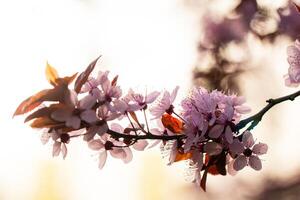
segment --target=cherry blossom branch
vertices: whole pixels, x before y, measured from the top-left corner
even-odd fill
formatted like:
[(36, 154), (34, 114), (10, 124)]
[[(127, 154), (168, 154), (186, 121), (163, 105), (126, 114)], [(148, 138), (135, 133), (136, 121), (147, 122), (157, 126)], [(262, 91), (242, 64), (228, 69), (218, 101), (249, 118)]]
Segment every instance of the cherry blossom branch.
[(152, 134), (142, 135), (132, 135), (124, 134), (114, 131), (110, 129), (106, 132), (110, 135), (115, 138), (122, 138), (126, 140), (143, 140), (147, 139), (154, 140), (161, 140), (165, 141), (174, 140), (180, 140), (186, 137), (186, 135), (156, 135)]
[(251, 130), (258, 125), (258, 124), (262, 119), (265, 114), (266, 113), (274, 106), (280, 103), (287, 101), (293, 101), (296, 97), (300, 96), (300, 90), (296, 92), (289, 95), (288, 95), (274, 99), (270, 99), (266, 101), (268, 104), (256, 114), (250, 117), (240, 121), (236, 126), (236, 130), (237, 132), (248, 125), (250, 123), (251, 123), (249, 127), (245, 130)]

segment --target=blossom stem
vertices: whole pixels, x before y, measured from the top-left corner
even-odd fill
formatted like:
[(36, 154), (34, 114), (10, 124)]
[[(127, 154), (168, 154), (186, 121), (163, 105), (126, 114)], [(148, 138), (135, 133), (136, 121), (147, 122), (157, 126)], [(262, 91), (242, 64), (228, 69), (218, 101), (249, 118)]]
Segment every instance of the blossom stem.
[(135, 135), (138, 135), (135, 127), (133, 123), (128, 115), (128, 113), (126, 113), (126, 115), (135, 133)]
[(299, 96), (300, 96), (300, 90), (296, 92), (289, 95), (288, 95), (274, 99), (270, 99), (266, 101), (268, 104), (256, 114), (245, 119), (240, 121), (236, 126), (236, 132), (237, 132), (248, 125), (250, 123), (251, 123), (250, 126), (245, 130), (251, 130), (258, 125), (258, 124), (262, 119), (265, 114), (266, 113), (274, 106), (280, 103), (287, 101), (292, 101)]
[(147, 118), (146, 113), (144, 108), (143, 111), (143, 112), (146, 125), (147, 129), (147, 134), (151, 133), (150, 132), (150, 131)]
[(184, 122), (187, 123), (185, 120), (186, 119), (183, 119), (180, 115), (173, 111), (174, 116), (175, 115), (179, 118)]

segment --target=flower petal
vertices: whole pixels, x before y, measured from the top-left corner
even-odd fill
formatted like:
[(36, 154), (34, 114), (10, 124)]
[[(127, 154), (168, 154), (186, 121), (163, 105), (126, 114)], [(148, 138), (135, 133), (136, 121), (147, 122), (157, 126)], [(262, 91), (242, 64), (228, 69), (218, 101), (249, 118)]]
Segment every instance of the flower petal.
[(253, 146), (255, 141), (254, 140), (251, 132), (246, 130), (243, 134), (243, 136), (242, 141), (245, 147), (248, 148), (252, 147)]
[(102, 169), (104, 166), (106, 162), (107, 158), (107, 151), (102, 151), (104, 152), (100, 152), (99, 157), (99, 164), (98, 165), (99, 169)]
[(88, 143), (88, 147), (93, 150), (99, 150), (105, 147), (104, 146), (104, 145), (100, 139), (96, 139), (98, 140), (93, 140)]
[(176, 86), (176, 87), (172, 92), (170, 96), (170, 103), (172, 104), (174, 101), (177, 95), (178, 89), (179, 91), (179, 86)]
[(122, 159), (124, 163), (129, 163), (132, 159), (133, 157), (132, 152), (130, 148), (124, 148), (124, 151), (126, 155), (125, 158)]
[(217, 125), (213, 126), (209, 132), (209, 137), (214, 138), (218, 138), (222, 133), (224, 129), (224, 125), (219, 124), (215, 124)]
[(241, 154), (244, 150), (244, 146), (243, 145), (238, 139), (234, 139), (232, 143), (232, 144), (229, 145), (230, 152), (236, 155), (237, 155)]
[(92, 95), (88, 95), (86, 96), (80, 100), (79, 105), (80, 108), (85, 110), (86, 109), (91, 109), (94, 105), (96, 102), (97, 98), (94, 96)]
[(40, 141), (41, 139), (42, 144), (46, 144), (49, 140), (51, 136), (50, 133), (46, 132), (44, 132), (41, 136)]
[(87, 110), (83, 111), (80, 115), (80, 118), (84, 121), (88, 123), (92, 123), (98, 121), (98, 119), (96, 115), (96, 112), (93, 110)]
[(62, 143), (61, 146), (61, 150), (63, 157), (63, 159), (65, 159), (67, 155), (67, 148), (65, 143)]
[(80, 119), (78, 116), (72, 116), (66, 120), (66, 126), (71, 127), (75, 129), (79, 129), (80, 127), (81, 120)]
[(237, 157), (234, 161), (233, 165), (233, 169), (237, 171), (242, 170), (247, 164), (247, 158), (243, 155), (241, 155)]
[(225, 130), (225, 137), (228, 143), (231, 144), (233, 141), (233, 133), (230, 127), (231, 126), (227, 126)]
[(53, 145), (52, 156), (54, 157), (59, 155), (61, 150), (61, 142), (59, 142), (55, 141)]
[(148, 104), (149, 104), (155, 101), (155, 100), (160, 94), (160, 92), (156, 91), (155, 91), (151, 93), (146, 96), (145, 102)]
[(268, 145), (264, 143), (257, 143), (259, 144), (255, 144), (253, 147), (253, 151), (252, 149), (253, 153), (254, 153), (258, 155), (262, 155), (267, 153), (268, 149)]
[(112, 123), (110, 127), (112, 128), (110, 129), (119, 133), (123, 133), (124, 128), (119, 124), (115, 123)]
[(147, 147), (148, 143), (146, 140), (138, 140), (137, 142), (133, 144), (133, 148), (138, 151), (142, 151)]
[(252, 155), (251, 157), (250, 155), (249, 162), (250, 168), (251, 166), (254, 170), (258, 170), (257, 171), (262, 169), (262, 164), (260, 159), (256, 156)]

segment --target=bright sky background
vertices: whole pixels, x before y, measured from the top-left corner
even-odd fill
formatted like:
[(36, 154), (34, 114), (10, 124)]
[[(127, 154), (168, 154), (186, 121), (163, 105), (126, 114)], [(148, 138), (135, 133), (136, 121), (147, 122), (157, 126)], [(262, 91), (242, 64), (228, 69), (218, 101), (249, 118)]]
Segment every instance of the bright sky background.
[[(25, 0), (0, 1), (0, 51), (1, 55), (0, 62), (2, 73), (0, 81), (2, 87), (0, 123), (1, 127), (0, 154), (1, 165), (0, 170), (0, 199), (11, 200), (26, 199), (109, 199), (168, 199), (172, 195), (179, 199), (196, 198), (197, 193), (183, 180), (182, 167), (166, 167), (162, 161), (158, 150), (153, 150), (135, 155), (133, 162), (127, 165), (110, 159), (102, 172), (97, 169), (96, 155), (79, 141), (70, 145), (68, 158), (64, 161), (60, 158), (51, 158), (51, 146), (43, 146), (39, 140), (39, 132), (31, 129), (22, 123), (22, 117), (12, 120), (11, 116), (19, 103), (33, 93), (49, 86), (44, 75), (46, 61), (58, 69), (60, 75), (68, 75), (84, 69), (90, 61), (102, 54), (101, 62), (97, 65), (98, 69), (110, 69), (112, 74), (120, 74), (120, 83), (124, 88), (133, 87), (147, 87), (159, 89), (172, 89), (177, 85), (181, 86), (180, 98), (185, 93), (190, 85), (191, 76), (190, 71), (197, 58), (196, 45), (197, 47), (199, 14), (188, 6), (180, 0), (154, 0), (150, 1), (130, 0)], [(269, 119), (256, 131), (267, 141), (275, 141), (270, 150), (270, 157), (266, 160), (264, 174), (274, 173), (278, 175), (281, 169), (285, 174), (300, 167), (298, 162), (293, 161), (299, 154), (299, 130), (297, 125), (299, 101), (274, 111), (275, 121)], [(258, 44), (254, 52), (262, 58), (272, 55), (281, 55), (272, 60), (260, 74), (249, 74), (243, 83), (249, 103), (256, 110), (264, 105), (263, 101), (271, 95), (279, 96), (293, 90), (285, 89), (282, 83), (282, 75), (286, 73), (287, 65), (285, 58), (286, 39), (278, 48), (262, 48)], [(236, 180), (242, 180), (250, 174), (257, 178), (262, 174), (248, 170), (237, 179), (232, 178), (212, 177), (209, 187), (216, 184), (212, 191), (224, 191), (223, 181), (231, 183)], [(277, 138), (265, 132), (267, 126), (273, 127), (272, 131)], [(283, 157), (291, 162), (282, 168)], [(285, 137), (278, 136), (278, 131), (285, 132)], [(287, 116), (283, 121), (281, 116)]]

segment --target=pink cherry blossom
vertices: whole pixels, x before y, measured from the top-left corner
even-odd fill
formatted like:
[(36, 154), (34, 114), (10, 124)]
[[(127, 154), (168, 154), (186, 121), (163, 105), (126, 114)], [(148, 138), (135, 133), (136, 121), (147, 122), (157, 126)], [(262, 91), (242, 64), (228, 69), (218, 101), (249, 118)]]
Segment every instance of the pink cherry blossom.
[(160, 93), (156, 91), (150, 93), (145, 95), (145, 96), (139, 93), (134, 92), (132, 89), (130, 89), (128, 95), (128, 96), (132, 102), (133, 101), (138, 107), (139, 105), (139, 109), (143, 109), (147, 108), (147, 104), (150, 104), (155, 101), (155, 100), (159, 95)]
[(81, 120), (82, 120), (89, 123), (97, 121), (97, 119), (95, 111), (91, 110), (89, 104), (83, 103), (83, 102), (88, 99), (84, 99), (78, 102), (77, 95), (75, 92), (71, 91), (70, 98), (70, 104), (66, 105), (65, 105), (59, 110), (57, 110), (52, 113), (51, 112), (51, 117), (55, 120), (62, 122), (66, 122), (65, 123), (67, 127), (71, 127), (75, 129), (79, 129), (80, 128)]
[(288, 70), (288, 73), (289, 74), (285, 75), (285, 84), (288, 86), (293, 87), (297, 87), (300, 83), (300, 41), (296, 39), (295, 43), (287, 48), (288, 59), (287, 59), (290, 66)]
[(166, 112), (170, 114), (174, 111), (173, 110), (174, 106), (172, 105), (174, 102), (179, 88), (178, 86), (172, 91), (171, 95), (168, 91), (165, 91), (161, 94), (150, 108), (150, 113), (153, 115), (154, 119), (159, 118)]
[[(148, 141), (146, 140), (139, 140), (135, 142), (134, 143), (132, 146), (135, 150), (139, 151), (143, 151), (148, 145)], [(116, 123), (112, 123), (111, 126), (111, 130), (113, 130), (120, 133), (124, 133), (124, 128), (120, 125)], [(136, 132), (132, 131), (127, 134), (136, 134), (134, 133)], [(131, 124), (130, 126), (129, 124), (128, 128), (132, 128)], [(138, 130), (138, 128), (135, 129)], [(138, 127), (137, 125), (136, 127)]]
[[(243, 152), (235, 158), (233, 165), (234, 170), (238, 171), (242, 169), (247, 165), (248, 165), (255, 170), (261, 170), (262, 166), (261, 160), (258, 156), (262, 155), (267, 153), (268, 147), (266, 144), (262, 143), (255, 144), (255, 142), (252, 135), (249, 131), (245, 131), (241, 143), (243, 147)], [(233, 147), (236, 149), (236, 154), (239, 150), (240, 152), (240, 147), (235, 146), (237, 147)], [(238, 146), (238, 143), (234, 144)]]
[(131, 162), (132, 158), (132, 153), (129, 147), (115, 147), (116, 144), (116, 146), (120, 146), (124, 145), (123, 143), (109, 138), (109, 135), (105, 134), (100, 137), (100, 138), (89, 141), (88, 145), (92, 150), (99, 151), (99, 162), (98, 166), (100, 170), (101, 169), (103, 168), (106, 162), (107, 158), (107, 152), (109, 152), (111, 156), (115, 158), (120, 159), (125, 163)]

